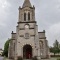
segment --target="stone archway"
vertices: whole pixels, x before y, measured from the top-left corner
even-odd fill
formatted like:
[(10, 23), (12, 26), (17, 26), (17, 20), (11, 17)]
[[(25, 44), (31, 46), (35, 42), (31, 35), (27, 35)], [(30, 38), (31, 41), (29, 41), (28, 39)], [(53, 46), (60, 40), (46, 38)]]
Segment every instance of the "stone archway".
[(31, 59), (32, 57), (32, 47), (30, 45), (26, 44), (25, 46), (24, 44), (23, 51), (23, 58), (26, 59)]

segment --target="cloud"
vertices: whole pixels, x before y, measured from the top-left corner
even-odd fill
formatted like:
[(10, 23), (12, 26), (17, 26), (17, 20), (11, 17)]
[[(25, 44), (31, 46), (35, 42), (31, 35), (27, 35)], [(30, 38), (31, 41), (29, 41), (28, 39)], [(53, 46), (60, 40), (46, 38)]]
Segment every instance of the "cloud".
[(0, 0), (0, 27), (5, 26), (6, 26), (6, 22), (7, 20), (8, 14), (7, 10), (9, 9), (10, 5), (7, 1), (8, 0)]
[(6, 1), (5, 1), (2, 6), (2, 8), (6, 8), (12, 6)]
[(5, 27), (7, 25), (1, 22), (0, 23), (0, 27), (3, 27), (1, 26)]
[[(34, 4), (36, 11), (35, 9), (35, 14), (38, 27), (38, 29), (39, 31), (46, 30), (46, 35), (49, 42), (49, 45), (52, 45), (55, 39), (58, 39), (59, 41), (60, 37), (59, 39), (60, 34), (59, 30), (60, 30), (59, 26), (60, 28), (60, 0), (30, 0), (32, 4), (33, 6)], [(1, 48), (3, 48), (4, 44), (7, 39), (11, 37), (11, 32), (13, 29), (14, 33), (16, 31), (16, 27), (18, 19), (19, 11), (18, 10), (19, 6), (23, 6), (22, 5), (24, 1), (25, 0), (0, 0), (0, 33), (1, 37), (0, 35), (0, 41), (2, 44), (0, 47)]]
[(60, 42), (60, 21), (59, 23), (51, 25), (49, 28), (49, 29), (46, 30), (47, 38), (48, 40), (49, 38), (48, 42), (49, 40), (49, 44), (51, 47), (56, 39)]

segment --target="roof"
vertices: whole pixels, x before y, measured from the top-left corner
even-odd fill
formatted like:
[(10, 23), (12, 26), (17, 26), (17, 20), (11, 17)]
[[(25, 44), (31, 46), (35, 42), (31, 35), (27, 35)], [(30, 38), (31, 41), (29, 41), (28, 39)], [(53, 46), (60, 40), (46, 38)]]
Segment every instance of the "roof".
[(32, 6), (29, 0), (25, 0), (22, 7), (32, 7)]

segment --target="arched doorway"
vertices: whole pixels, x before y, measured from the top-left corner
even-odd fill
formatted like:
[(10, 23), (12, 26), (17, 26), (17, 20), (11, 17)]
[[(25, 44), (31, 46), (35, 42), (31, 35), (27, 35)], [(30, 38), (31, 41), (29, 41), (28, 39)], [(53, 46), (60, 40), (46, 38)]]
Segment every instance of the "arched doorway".
[(32, 57), (32, 47), (29, 45), (25, 45), (23, 48), (23, 58), (27, 59), (31, 59)]

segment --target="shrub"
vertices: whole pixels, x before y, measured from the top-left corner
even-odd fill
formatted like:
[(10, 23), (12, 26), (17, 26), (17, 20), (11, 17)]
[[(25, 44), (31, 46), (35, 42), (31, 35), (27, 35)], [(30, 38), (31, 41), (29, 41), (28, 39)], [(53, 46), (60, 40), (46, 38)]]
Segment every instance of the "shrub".
[(60, 57), (60, 55), (49, 55), (52, 57)]
[(60, 58), (59, 58), (56, 60), (60, 60)]
[(36, 56), (35, 56), (31, 59), (34, 60), (38, 60)]
[(15, 59), (13, 57), (9, 57), (11, 59)]
[(20, 55), (17, 60), (23, 60), (23, 59)]

